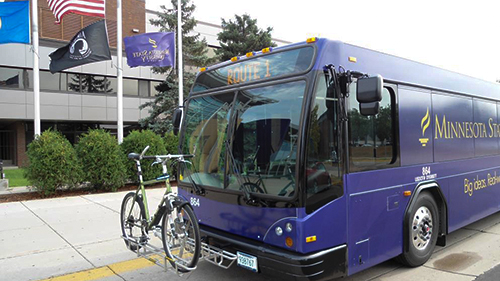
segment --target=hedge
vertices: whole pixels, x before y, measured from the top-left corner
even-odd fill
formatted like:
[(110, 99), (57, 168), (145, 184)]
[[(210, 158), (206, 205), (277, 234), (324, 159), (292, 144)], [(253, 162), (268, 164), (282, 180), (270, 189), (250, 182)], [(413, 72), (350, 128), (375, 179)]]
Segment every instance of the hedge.
[(35, 189), (40, 193), (45, 196), (55, 193), (59, 189), (63, 187), (72, 188), (81, 182), (82, 174), (82, 168), (80, 163), (77, 158), (75, 150), (68, 140), (59, 132), (50, 130), (45, 131), (28, 145), (27, 155), (29, 160), (29, 164), (25, 170), (25, 176), (32, 184)]
[[(162, 137), (149, 130), (145, 130), (141, 131), (133, 131), (126, 137), (125, 137), (121, 146), (122, 151), (127, 155), (132, 152), (140, 154), (146, 146), (150, 146), (149, 150), (146, 153), (146, 155), (163, 155), (167, 153)], [(150, 166), (155, 160), (141, 160), (141, 167), (143, 174), (143, 179), (146, 180), (153, 179), (162, 174), (162, 170), (161, 165)], [(137, 172), (135, 165), (135, 161), (128, 160), (126, 166), (128, 178), (134, 181), (138, 181)]]
[(84, 167), (83, 176), (83, 180), (89, 182), (96, 189), (100, 189), (116, 191), (118, 187), (124, 186), (126, 179), (125, 156), (117, 143), (117, 139), (108, 132), (101, 129), (91, 130), (87, 133), (82, 135), (76, 147), (77, 154)]

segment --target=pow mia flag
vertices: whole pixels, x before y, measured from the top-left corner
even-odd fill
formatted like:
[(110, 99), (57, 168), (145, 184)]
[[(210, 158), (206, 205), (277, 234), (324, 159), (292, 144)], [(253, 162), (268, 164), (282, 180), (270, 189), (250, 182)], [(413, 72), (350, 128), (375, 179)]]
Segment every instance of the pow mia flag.
[(77, 66), (100, 61), (111, 60), (111, 55), (109, 47), (105, 21), (103, 20), (92, 24), (79, 31), (72, 39), (69, 44), (58, 49), (49, 55), (51, 59), (50, 66), (50, 72), (54, 73)]

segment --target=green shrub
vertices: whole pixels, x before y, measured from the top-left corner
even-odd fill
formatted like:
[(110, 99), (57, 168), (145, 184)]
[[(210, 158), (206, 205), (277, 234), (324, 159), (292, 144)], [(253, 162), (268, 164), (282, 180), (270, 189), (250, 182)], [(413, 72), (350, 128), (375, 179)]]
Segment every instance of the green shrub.
[(83, 180), (89, 182), (97, 189), (111, 190), (116, 191), (118, 187), (123, 186), (126, 179), (125, 156), (119, 146), (116, 138), (106, 131), (101, 129), (91, 130), (87, 133), (82, 135), (76, 147), (76, 151), (83, 167)]
[[(163, 139), (167, 153), (170, 154), (177, 154), (179, 153), (178, 148), (179, 144), (179, 140), (178, 136), (174, 135), (173, 132), (168, 132), (164, 135)], [(169, 174), (175, 178), (177, 178), (177, 165), (172, 165), (174, 166), (168, 166), (168, 170)]]
[[(142, 131), (133, 131), (126, 137), (125, 137), (121, 146), (123, 152), (127, 155), (132, 152), (140, 154), (146, 146), (150, 146), (149, 150), (147, 151), (145, 155), (162, 155), (166, 154), (166, 150), (162, 137), (149, 130), (144, 130)], [(157, 165), (151, 166), (154, 160), (141, 160), (141, 167), (143, 174), (143, 179), (146, 180), (152, 179), (162, 174), (162, 170), (161, 165)], [(137, 172), (135, 165), (135, 161), (128, 160), (126, 165), (128, 178), (134, 181), (138, 181)]]
[(179, 140), (178, 136), (174, 135), (173, 132), (166, 132), (163, 139), (164, 141), (166, 150), (168, 154), (177, 154), (179, 153), (178, 148), (179, 144)]
[(25, 176), (32, 184), (35, 189), (41, 194), (46, 196), (55, 193), (57, 189), (65, 186), (69, 188), (73, 187), (81, 181), (82, 169), (77, 157), (75, 150), (68, 140), (60, 133), (56, 131), (47, 130), (33, 140), (28, 146), (27, 155), (29, 160), (29, 164), (25, 170)]

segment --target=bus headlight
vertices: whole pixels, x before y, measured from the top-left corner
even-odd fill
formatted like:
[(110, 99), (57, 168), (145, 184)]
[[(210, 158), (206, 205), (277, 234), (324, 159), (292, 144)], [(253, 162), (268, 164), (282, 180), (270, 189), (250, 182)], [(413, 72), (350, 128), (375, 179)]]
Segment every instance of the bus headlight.
[(277, 228), (276, 226), (275, 232), (277, 236), (281, 236), (283, 233), (283, 232), (282, 228), (278, 226)]
[(292, 224), (291, 223), (287, 223), (286, 226), (286, 228), (285, 228), (287, 232), (291, 232), (293, 228), (292, 229)]

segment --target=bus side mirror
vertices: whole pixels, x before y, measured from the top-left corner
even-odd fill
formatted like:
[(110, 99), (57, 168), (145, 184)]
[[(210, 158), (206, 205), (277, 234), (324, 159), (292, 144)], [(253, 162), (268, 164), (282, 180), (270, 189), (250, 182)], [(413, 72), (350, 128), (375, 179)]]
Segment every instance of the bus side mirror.
[(173, 117), (173, 131), (174, 135), (178, 135), (179, 130), (182, 117), (182, 110), (181, 108), (177, 108), (174, 112)]
[(357, 81), (356, 94), (356, 98), (360, 105), (360, 113), (365, 116), (374, 115), (378, 114), (379, 108), (379, 103), (382, 99), (383, 81), (382, 76), (378, 75), (377, 76), (366, 78), (362, 78)]
[(379, 102), (373, 102), (371, 103), (360, 103), (359, 106), (360, 110), (360, 114), (364, 116), (373, 116), (379, 113)]

